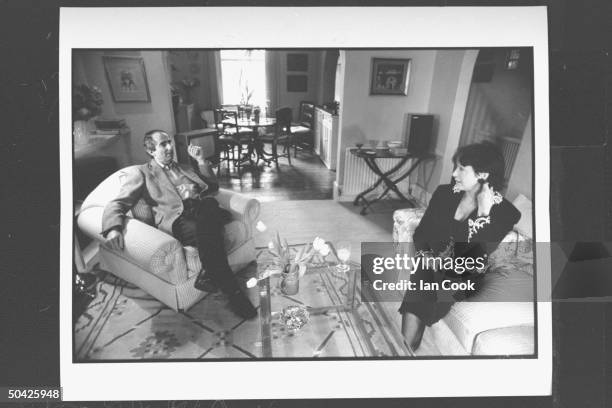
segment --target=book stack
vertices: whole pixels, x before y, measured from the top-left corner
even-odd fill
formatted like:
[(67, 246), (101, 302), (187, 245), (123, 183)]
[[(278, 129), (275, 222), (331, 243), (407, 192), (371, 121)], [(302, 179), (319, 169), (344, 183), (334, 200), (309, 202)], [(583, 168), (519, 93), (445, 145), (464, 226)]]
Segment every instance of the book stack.
[(120, 133), (122, 131), (119, 129), (106, 129), (108, 130), (100, 129), (96, 129), (94, 132), (95, 134), (100, 135), (116, 135)]
[(112, 119), (102, 118), (104, 119), (99, 119), (95, 121), (96, 127), (99, 131), (117, 131), (116, 134), (122, 128), (126, 126), (124, 119)]

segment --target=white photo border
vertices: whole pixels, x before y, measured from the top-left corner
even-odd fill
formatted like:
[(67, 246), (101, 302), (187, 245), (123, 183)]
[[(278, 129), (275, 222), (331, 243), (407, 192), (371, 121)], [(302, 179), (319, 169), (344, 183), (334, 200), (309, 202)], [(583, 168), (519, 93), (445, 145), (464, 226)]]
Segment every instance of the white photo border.
[[(73, 216), (71, 108), (72, 49), (123, 48), (139, 49), (202, 48), (436, 48), (534, 47), (534, 153), (535, 205), (536, 242), (550, 242), (549, 205), (548, 48), (546, 7), (391, 7), (225, 8), (157, 7), (150, 8), (60, 8), (60, 166), (61, 184), (60, 283), (60, 373), (64, 399), (70, 401), (121, 400), (255, 399), (314, 398), (381, 398), (442, 396), (485, 396), (550, 395), (552, 380), (552, 325), (551, 302), (542, 301), (537, 304), (537, 358), (514, 359), (473, 359), (302, 361), (101, 363), (73, 363), (72, 324), (72, 246)], [(550, 254), (541, 252), (543, 246), (537, 246), (538, 293), (550, 293)], [(281, 386), (289, 375), (301, 386)]]

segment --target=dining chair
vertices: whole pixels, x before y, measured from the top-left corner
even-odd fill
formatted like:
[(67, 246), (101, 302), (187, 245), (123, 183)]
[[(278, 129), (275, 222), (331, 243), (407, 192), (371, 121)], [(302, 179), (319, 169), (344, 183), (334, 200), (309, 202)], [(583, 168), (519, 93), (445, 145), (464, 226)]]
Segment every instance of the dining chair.
[(301, 101), (300, 105), (298, 123), (291, 123), (291, 133), (293, 136), (292, 144), (294, 149), (294, 157), (297, 157), (297, 150), (307, 150), (312, 153), (314, 149), (314, 135), (313, 131), (314, 127), (314, 117), (315, 107), (314, 103), (306, 101)]
[[(291, 108), (286, 107), (277, 110), (275, 114), (276, 120), (273, 132), (269, 134), (259, 135), (257, 140), (263, 143), (270, 143), (272, 148), (270, 155), (275, 163), (276, 168), (279, 169), (278, 158), (281, 157), (287, 157), (289, 165), (291, 165), (291, 159), (290, 150), (292, 138), (291, 129), (292, 112)], [(284, 147), (283, 152), (279, 153), (278, 148), (280, 144)]]
[[(215, 140), (217, 144), (219, 153), (219, 165), (218, 174), (221, 170), (221, 164), (225, 161), (229, 174), (231, 165), (234, 159), (234, 152), (236, 144), (234, 140), (233, 136), (226, 134), (222, 120), (222, 109), (214, 109), (212, 112), (212, 125), (217, 131), (216, 139)], [(204, 113), (202, 111), (202, 116), (204, 120)]]
[(252, 137), (253, 129), (238, 125), (238, 112), (222, 109), (215, 109), (215, 115), (216, 127), (220, 128), (219, 139), (219, 143), (225, 147), (226, 155), (225, 155), (229, 173), (230, 169), (230, 163), (233, 163), (238, 172), (239, 178), (241, 175), (241, 167), (242, 163), (245, 159), (243, 156), (243, 148), (249, 149)]

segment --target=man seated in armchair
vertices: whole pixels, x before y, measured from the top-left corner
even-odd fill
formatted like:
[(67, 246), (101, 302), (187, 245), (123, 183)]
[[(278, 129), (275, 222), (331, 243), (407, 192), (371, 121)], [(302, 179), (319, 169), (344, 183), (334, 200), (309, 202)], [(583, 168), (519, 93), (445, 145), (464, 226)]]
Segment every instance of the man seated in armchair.
[(231, 271), (225, 251), (223, 237), (224, 224), (230, 214), (220, 207), (215, 197), (219, 187), (216, 176), (205, 159), (203, 150), (196, 146), (189, 145), (188, 154), (198, 162), (198, 169), (192, 169), (173, 160), (174, 155), (172, 138), (164, 130), (151, 130), (144, 135), (144, 148), (152, 158), (149, 162), (140, 166), (124, 183), (118, 195), (105, 206), (102, 221), (102, 234), (105, 238), (105, 245), (120, 252), (124, 247), (124, 224), (127, 212), (142, 198), (152, 207), (156, 227), (178, 239), (185, 246), (193, 246), (197, 248), (203, 268), (194, 285), (197, 290), (214, 290), (214, 286), (218, 286), (229, 298), (230, 305), (236, 314), (247, 319), (255, 317), (257, 313), (247, 296), (242, 292), (238, 281)]

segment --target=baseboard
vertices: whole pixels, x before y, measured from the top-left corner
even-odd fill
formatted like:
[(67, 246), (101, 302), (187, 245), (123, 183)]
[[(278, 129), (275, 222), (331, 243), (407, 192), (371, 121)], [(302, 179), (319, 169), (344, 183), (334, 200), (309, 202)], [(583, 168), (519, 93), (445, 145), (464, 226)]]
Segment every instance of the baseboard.
[(342, 202), (350, 202), (354, 201), (358, 194), (343, 194), (342, 191), (342, 186), (338, 185), (334, 180), (333, 191), (333, 198), (335, 201)]
[[(419, 185), (415, 184), (411, 186), (411, 193), (408, 197), (414, 199), (420, 207), (426, 207), (431, 198), (432, 194)], [(342, 186), (338, 184), (334, 180), (333, 189), (333, 200), (341, 202), (353, 202), (359, 193), (343, 194), (342, 190)]]

